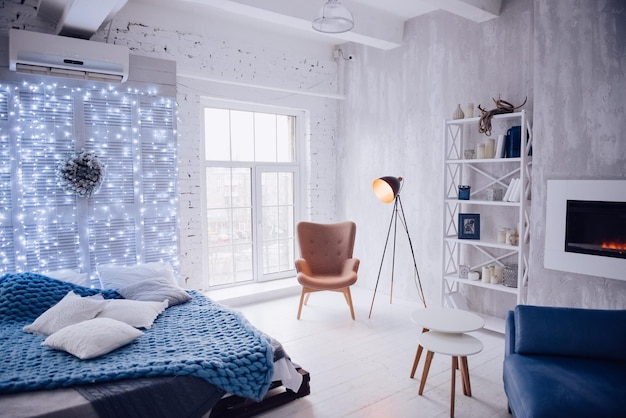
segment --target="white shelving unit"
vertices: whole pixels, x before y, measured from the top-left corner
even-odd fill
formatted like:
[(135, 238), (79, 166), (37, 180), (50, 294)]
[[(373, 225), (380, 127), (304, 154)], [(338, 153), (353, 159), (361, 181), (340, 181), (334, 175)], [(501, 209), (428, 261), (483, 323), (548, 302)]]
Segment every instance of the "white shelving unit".
[[(492, 291), (489, 297), (507, 299), (511, 309), (517, 304), (525, 303), (528, 268), (530, 210), (530, 181), (532, 158), (532, 131), (525, 111), (493, 116), (491, 120), (492, 132), (490, 136), (478, 132), (480, 117), (444, 121), (444, 131), (443, 252), (441, 305), (473, 311), (472, 306), (481, 305), (465, 298), (464, 293), (471, 293), (475, 298), (477, 293)], [(465, 149), (478, 149), (478, 144), (489, 138), (497, 139), (499, 134), (504, 134), (513, 126), (521, 126), (520, 158), (496, 158), (464, 159)], [(483, 266), (517, 264), (517, 287), (508, 287), (502, 284), (485, 283), (481, 280), (476, 281), (459, 277), (459, 265), (468, 265), (471, 271), (481, 271)], [(480, 239), (459, 239), (458, 217), (460, 213), (480, 214)], [(513, 178), (520, 178), (520, 197), (518, 201), (499, 201), (487, 200), (487, 191), (491, 188), (501, 188), (504, 194)], [(519, 245), (497, 242), (498, 230), (503, 227), (517, 229), (519, 236)], [(504, 333), (504, 320), (479, 312), (485, 316), (487, 328)], [(470, 200), (458, 200), (459, 185), (471, 185)], [(464, 286), (473, 286), (466, 292), (462, 291)]]

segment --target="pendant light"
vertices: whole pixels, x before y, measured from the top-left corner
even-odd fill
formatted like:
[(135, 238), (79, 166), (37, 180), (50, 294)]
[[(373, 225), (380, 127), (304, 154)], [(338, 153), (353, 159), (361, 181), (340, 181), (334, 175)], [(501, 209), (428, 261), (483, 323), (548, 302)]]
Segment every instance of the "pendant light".
[(328, 0), (326, 4), (321, 8), (316, 18), (312, 23), (312, 27), (317, 31), (325, 33), (341, 33), (349, 31), (354, 27), (353, 17), (350, 11), (340, 4), (338, 0)]

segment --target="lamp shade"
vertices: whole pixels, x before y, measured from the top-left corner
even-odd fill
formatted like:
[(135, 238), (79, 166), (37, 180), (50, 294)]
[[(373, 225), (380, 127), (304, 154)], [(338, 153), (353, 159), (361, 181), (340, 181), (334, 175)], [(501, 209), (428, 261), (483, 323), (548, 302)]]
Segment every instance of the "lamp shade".
[(374, 192), (378, 199), (385, 203), (390, 203), (394, 201), (399, 192), (401, 188), (403, 179), (400, 177), (386, 176), (374, 180), (372, 185)]
[(313, 29), (325, 33), (340, 33), (350, 31), (354, 26), (353, 16), (350, 11), (340, 4), (338, 0), (328, 0), (326, 4), (321, 8), (315, 20), (313, 20), (312, 25)]

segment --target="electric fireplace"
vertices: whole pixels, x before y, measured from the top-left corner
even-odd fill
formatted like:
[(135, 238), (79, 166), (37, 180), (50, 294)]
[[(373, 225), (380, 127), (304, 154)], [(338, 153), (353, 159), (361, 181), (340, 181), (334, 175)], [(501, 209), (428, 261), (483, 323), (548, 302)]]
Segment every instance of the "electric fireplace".
[(548, 180), (545, 252), (544, 263), (545, 268), (617, 279), (626, 280), (626, 180)]
[(620, 258), (626, 258), (626, 202), (587, 201), (579, 200), (567, 200), (566, 211), (565, 251), (570, 252)]

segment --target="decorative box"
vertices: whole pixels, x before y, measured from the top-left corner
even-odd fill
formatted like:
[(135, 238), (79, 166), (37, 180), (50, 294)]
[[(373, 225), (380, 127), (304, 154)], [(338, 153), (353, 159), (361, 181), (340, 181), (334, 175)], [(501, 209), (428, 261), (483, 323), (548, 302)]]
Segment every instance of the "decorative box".
[(508, 287), (517, 288), (518, 286), (518, 264), (506, 264), (504, 267), (504, 272), (503, 285)]
[(503, 188), (498, 188), (492, 187), (487, 189), (487, 200), (490, 201), (502, 201), (503, 197)]

